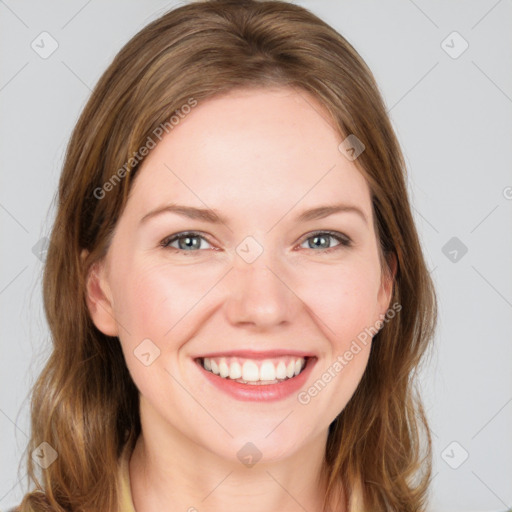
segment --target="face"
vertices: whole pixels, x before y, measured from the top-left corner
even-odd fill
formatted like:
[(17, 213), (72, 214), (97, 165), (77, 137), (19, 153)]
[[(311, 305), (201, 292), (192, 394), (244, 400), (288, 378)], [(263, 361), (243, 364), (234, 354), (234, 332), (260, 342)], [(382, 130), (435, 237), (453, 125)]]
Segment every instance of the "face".
[[(119, 338), (129, 371), (140, 392), (142, 414), (151, 415), (152, 423), (170, 434), (185, 438), (225, 459), (235, 459), (241, 447), (251, 441), (267, 461), (286, 457), (326, 433), (329, 425), (346, 405), (358, 385), (368, 361), (372, 337), (362, 343), (360, 334), (380, 320), (389, 306), (392, 284), (381, 272), (369, 187), (357, 167), (337, 149), (342, 139), (334, 130), (324, 109), (312, 96), (286, 88), (235, 91), (200, 103), (152, 149), (139, 170), (107, 254), (88, 279), (88, 306), (97, 328)], [(315, 209), (341, 205), (346, 208), (331, 211)]]

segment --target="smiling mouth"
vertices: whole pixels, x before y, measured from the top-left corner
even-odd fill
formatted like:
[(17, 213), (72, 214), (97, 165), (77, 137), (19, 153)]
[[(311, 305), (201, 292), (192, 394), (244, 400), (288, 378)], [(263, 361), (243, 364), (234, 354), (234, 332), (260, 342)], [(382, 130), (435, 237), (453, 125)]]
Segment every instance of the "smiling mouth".
[(304, 371), (311, 357), (282, 356), (269, 359), (253, 359), (237, 357), (204, 357), (196, 358), (195, 361), (205, 370), (223, 379), (231, 380), (239, 383), (253, 385), (265, 385), (276, 384), (294, 378)]

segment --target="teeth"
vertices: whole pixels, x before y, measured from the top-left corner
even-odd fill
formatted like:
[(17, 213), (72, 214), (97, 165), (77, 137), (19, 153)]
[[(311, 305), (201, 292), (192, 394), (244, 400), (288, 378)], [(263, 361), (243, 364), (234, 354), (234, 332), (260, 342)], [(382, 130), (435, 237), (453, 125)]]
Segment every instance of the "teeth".
[(283, 363), (285, 362), (280, 361), (276, 369), (276, 378), (279, 379), (285, 379), (287, 376), (286, 365)]
[(299, 357), (286, 356), (269, 360), (257, 360), (243, 359), (235, 357), (205, 358), (201, 360), (203, 367), (207, 370), (223, 378), (227, 378), (246, 383), (251, 383), (264, 382), (273, 383), (291, 378), (299, 374), (305, 366), (305, 358)]
[(242, 369), (241, 365), (237, 362), (235, 360), (235, 362), (231, 364), (230, 369), (229, 378), (235, 380), (233, 379), (238, 379), (242, 377)]
[(293, 360), (288, 363), (286, 370), (287, 377), (290, 378), (294, 376), (295, 368), (295, 364)]
[(259, 380), (275, 380), (276, 378), (276, 369), (273, 363), (269, 361), (265, 361), (262, 365), (259, 371)]
[(242, 379), (246, 381), (255, 381), (260, 380), (259, 377), (259, 371), (258, 367), (254, 362), (250, 361), (245, 361), (242, 367)]
[(225, 378), (230, 374), (230, 370), (224, 359), (221, 359), (218, 366), (219, 368), (219, 373), (221, 377)]

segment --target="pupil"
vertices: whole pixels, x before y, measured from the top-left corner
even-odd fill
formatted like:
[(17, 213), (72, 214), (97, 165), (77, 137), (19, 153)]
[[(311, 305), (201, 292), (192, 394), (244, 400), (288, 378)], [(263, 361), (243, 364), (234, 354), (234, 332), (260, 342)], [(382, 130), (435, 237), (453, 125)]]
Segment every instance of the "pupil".
[(188, 236), (181, 239), (182, 240), (184, 241), (185, 248), (191, 248), (198, 247), (198, 238), (196, 237), (192, 237)]
[(329, 245), (329, 243), (326, 236), (315, 236), (313, 239), (313, 243), (317, 244), (316, 243), (320, 240), (322, 240), (325, 242), (320, 244), (323, 247), (328, 247)]

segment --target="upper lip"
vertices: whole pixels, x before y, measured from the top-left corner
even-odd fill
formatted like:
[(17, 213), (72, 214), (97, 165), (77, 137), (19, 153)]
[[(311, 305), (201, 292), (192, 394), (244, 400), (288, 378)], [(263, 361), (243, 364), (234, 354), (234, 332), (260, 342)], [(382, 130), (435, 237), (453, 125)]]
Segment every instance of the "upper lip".
[(230, 357), (237, 357), (251, 359), (268, 359), (282, 356), (305, 357), (303, 358), (314, 357), (314, 354), (308, 351), (302, 351), (286, 349), (277, 349), (266, 351), (261, 351), (239, 349), (227, 351), (228, 350), (211, 352), (195, 356), (195, 359), (201, 358)]

